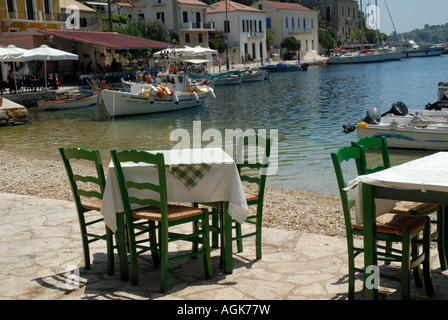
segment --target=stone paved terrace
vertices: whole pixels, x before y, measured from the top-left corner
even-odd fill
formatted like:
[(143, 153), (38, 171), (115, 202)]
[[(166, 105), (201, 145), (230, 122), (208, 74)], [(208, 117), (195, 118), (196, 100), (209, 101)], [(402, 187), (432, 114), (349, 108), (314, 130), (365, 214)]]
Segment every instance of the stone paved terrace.
[[(213, 278), (206, 281), (203, 270), (202, 258), (180, 260), (170, 264), (169, 289), (165, 295), (159, 292), (159, 269), (153, 266), (149, 254), (139, 258), (140, 277), (138, 287), (120, 280), (118, 258), (115, 265), (115, 275), (107, 276), (105, 244), (99, 241), (91, 245), (92, 270), (84, 270), (78, 223), (73, 202), (4, 193), (0, 193), (0, 299), (17, 300), (155, 300), (172, 300), (176, 299), (195, 300), (347, 300), (347, 282), (346, 239), (267, 228), (263, 229), (263, 259), (255, 260), (253, 238), (246, 239), (244, 253), (234, 253), (234, 274), (224, 274), (219, 267), (219, 249), (212, 249)], [(412, 299), (423, 300), (448, 300), (448, 271), (440, 272), (436, 250), (432, 250), (432, 261), (435, 295), (431, 299), (426, 296), (423, 288), (416, 288), (412, 280)], [(401, 300), (398, 283), (390, 282), (380, 288), (380, 300)], [(70, 287), (69, 272), (74, 266), (79, 268), (79, 288)], [(361, 278), (357, 283), (357, 299), (364, 300)]]

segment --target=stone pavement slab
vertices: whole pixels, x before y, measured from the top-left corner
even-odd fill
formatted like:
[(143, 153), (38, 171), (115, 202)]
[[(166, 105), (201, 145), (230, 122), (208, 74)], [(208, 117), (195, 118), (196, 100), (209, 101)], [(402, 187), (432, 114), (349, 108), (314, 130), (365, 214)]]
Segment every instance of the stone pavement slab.
[[(205, 280), (202, 258), (180, 260), (170, 264), (168, 293), (159, 293), (159, 269), (153, 266), (150, 254), (139, 257), (139, 286), (132, 286), (129, 281), (120, 281), (118, 259), (116, 255), (115, 274), (111, 276), (107, 275), (107, 265), (104, 242), (100, 241), (91, 244), (92, 265), (90, 270), (84, 270), (81, 243), (77, 218), (73, 202), (4, 193), (0, 193), (0, 299), (19, 300), (194, 300), (347, 300), (347, 264), (345, 239), (269, 228), (263, 228), (263, 259), (255, 260), (254, 240), (250, 238), (244, 240), (244, 253), (234, 253), (234, 272), (226, 275), (219, 267), (219, 249), (212, 249), (213, 279)], [(426, 296), (423, 288), (416, 288), (412, 281), (411, 298), (426, 300), (448, 299), (448, 271), (441, 272), (438, 262), (436, 250), (433, 250), (432, 261), (435, 295), (431, 299)], [(380, 298), (387, 300), (401, 300), (398, 283), (381, 283)], [(363, 299), (361, 277), (356, 283), (357, 299)], [(183, 247), (173, 248), (173, 252), (189, 248), (188, 244)]]

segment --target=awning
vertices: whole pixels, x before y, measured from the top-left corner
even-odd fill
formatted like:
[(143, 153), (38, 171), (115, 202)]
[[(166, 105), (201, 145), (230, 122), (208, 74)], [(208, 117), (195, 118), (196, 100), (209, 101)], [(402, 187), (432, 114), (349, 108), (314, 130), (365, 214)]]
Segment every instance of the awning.
[(203, 59), (190, 59), (186, 60), (183, 60), (183, 62), (185, 62), (195, 64), (200, 64), (205, 63), (212, 62), (211, 60)]
[(80, 42), (103, 46), (108, 48), (117, 49), (162, 49), (167, 48), (169, 44), (164, 42), (128, 35), (111, 32), (82, 31), (66, 30), (51, 30), (39, 30), (39, 32), (75, 41)]

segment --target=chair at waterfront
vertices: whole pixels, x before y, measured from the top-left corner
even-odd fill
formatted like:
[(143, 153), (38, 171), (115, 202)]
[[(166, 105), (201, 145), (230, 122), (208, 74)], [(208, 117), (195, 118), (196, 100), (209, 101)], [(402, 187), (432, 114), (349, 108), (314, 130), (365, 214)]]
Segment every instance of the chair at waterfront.
[[(108, 273), (111, 276), (114, 272), (113, 233), (104, 223), (103, 219), (99, 214), (101, 207), (105, 184), (105, 179), (103, 167), (100, 155), (98, 150), (90, 150), (79, 148), (59, 148), (60, 153), (67, 173), (69, 182), (72, 190), (77, 211), (81, 234), (83, 248), (85, 267), (86, 271), (90, 269), (90, 255), (89, 244), (98, 240), (105, 240), (107, 249)], [(90, 176), (91, 172), (96, 172), (96, 176)], [(102, 230), (106, 234), (99, 234)]]
[[(236, 142), (236, 165), (242, 182), (247, 184), (251, 191), (245, 193), (245, 198), (248, 206), (255, 206), (255, 213), (251, 214), (247, 217), (245, 222), (251, 224), (255, 225), (255, 230), (244, 234), (242, 232), (241, 224), (233, 219), (231, 229), (235, 229), (235, 235), (232, 234), (232, 241), (237, 241), (237, 252), (243, 252), (243, 239), (249, 237), (255, 237), (256, 251), (256, 259), (262, 259), (262, 225), (265, 185), (269, 163), (271, 148), (271, 139), (260, 135), (252, 135), (250, 136), (238, 136)], [(209, 228), (212, 232), (212, 243), (214, 247), (218, 247), (218, 235), (220, 235), (221, 241), (221, 264), (224, 264), (224, 250), (232, 250), (232, 247), (228, 248), (224, 245), (222, 225), (223, 225), (223, 215), (226, 210), (225, 206), (228, 205), (224, 202), (216, 202), (212, 203), (202, 203), (212, 208), (212, 226)], [(230, 265), (233, 261), (226, 261)], [(260, 154), (262, 159), (259, 159)]]
[[(431, 235), (431, 240), (437, 243), (440, 263), (442, 271), (447, 269), (446, 251), (444, 237), (444, 225), (445, 221), (444, 212), (444, 206), (438, 204), (406, 201), (399, 201), (391, 212), (396, 213), (416, 215), (427, 216), (436, 212), (436, 219), (431, 219), (432, 224), (436, 225), (436, 230)], [(361, 152), (364, 152), (362, 159), (364, 159), (363, 164), (364, 165), (358, 166), (358, 174), (366, 174), (380, 171), (385, 169), (390, 168), (390, 160), (386, 137), (371, 137), (364, 137), (355, 142), (351, 142), (353, 146), (362, 146)], [(381, 150), (382, 160), (380, 164), (376, 166), (367, 167), (367, 161), (366, 150)]]
[[(387, 262), (401, 262), (401, 273), (400, 277), (385, 276), (383, 271), (380, 275), (389, 279), (401, 282), (402, 299), (410, 299), (410, 270), (414, 271), (415, 282), (417, 286), (422, 286), (420, 264), (423, 264), (424, 282), (426, 291), (428, 296), (432, 296), (434, 291), (431, 278), (430, 259), (430, 221), (428, 217), (389, 213), (385, 213), (377, 218), (376, 228), (377, 240), (380, 241), (401, 243), (401, 250), (387, 246), (377, 244), (377, 260)], [(364, 252), (364, 248), (355, 246), (354, 239), (354, 235), (364, 236), (363, 225), (352, 224), (351, 212), (355, 205), (355, 199), (349, 199), (348, 192), (343, 189), (347, 186), (347, 182), (344, 177), (343, 163), (355, 164), (359, 167), (364, 165), (362, 147), (347, 146), (340, 149), (336, 152), (331, 153), (332, 160), (340, 194), (346, 229), (348, 252), (349, 280), (349, 299), (353, 299), (355, 290), (355, 271), (365, 273), (364, 268), (359, 268), (355, 266), (355, 258), (360, 254)], [(419, 248), (421, 243), (419, 238), (423, 234), (423, 251), (420, 255)]]
[[(200, 209), (193, 207), (169, 204), (167, 198), (166, 168), (163, 154), (153, 154), (148, 152), (135, 150), (127, 150), (119, 152), (111, 150), (111, 156), (116, 172), (125, 214), (125, 219), (131, 264), (131, 285), (138, 285), (138, 265), (137, 256), (148, 251), (152, 252), (153, 261), (156, 265), (160, 263), (161, 267), (160, 290), (166, 292), (168, 284), (168, 262), (179, 259), (202, 255), (203, 257), (205, 275), (208, 279), (212, 277), (209, 237), (209, 217), (207, 209)], [(142, 163), (155, 166), (157, 171), (158, 177), (154, 183), (147, 181), (133, 181), (126, 177), (123, 171), (122, 162)], [(169, 256), (168, 244), (179, 240), (188, 241), (202, 245), (201, 250), (195, 250), (177, 255)], [(193, 222), (201, 221), (202, 228), (194, 227), (191, 233), (180, 234), (171, 232), (172, 227)], [(146, 231), (150, 236), (150, 240), (146, 239), (141, 241), (137, 237)], [(132, 211), (131, 207), (138, 206), (139, 208)]]

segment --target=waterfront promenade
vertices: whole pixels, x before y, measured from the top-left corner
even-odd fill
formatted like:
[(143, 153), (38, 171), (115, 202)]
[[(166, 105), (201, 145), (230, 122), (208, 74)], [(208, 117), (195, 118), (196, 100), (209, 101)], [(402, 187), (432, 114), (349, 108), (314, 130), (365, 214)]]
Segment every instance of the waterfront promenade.
[[(5, 193), (0, 193), (2, 208), (0, 212), (0, 299), (23, 300), (156, 300), (292, 300), (347, 300), (347, 278), (346, 239), (271, 228), (263, 228), (263, 259), (255, 260), (254, 239), (246, 239), (244, 253), (234, 253), (234, 274), (224, 274), (219, 267), (219, 249), (212, 249), (213, 279), (205, 280), (201, 258), (180, 260), (169, 265), (169, 291), (163, 295), (159, 291), (159, 268), (153, 267), (149, 253), (139, 258), (140, 277), (138, 286), (131, 286), (130, 281), (120, 281), (118, 258), (115, 264), (115, 274), (108, 277), (104, 242), (91, 243), (92, 270), (84, 270), (81, 243), (74, 202)], [(436, 250), (432, 250), (432, 265), (435, 294), (431, 299), (427, 297), (423, 288), (416, 288), (412, 280), (411, 286), (411, 298), (421, 300), (448, 300), (448, 271), (440, 272)], [(381, 282), (380, 299), (391, 300), (400, 300), (399, 284), (393, 282)], [(356, 283), (357, 299), (363, 300), (362, 283), (361, 278)], [(172, 248), (175, 252), (183, 248)], [(79, 272), (79, 278), (74, 276)], [(79, 280), (79, 286), (74, 280)]]

